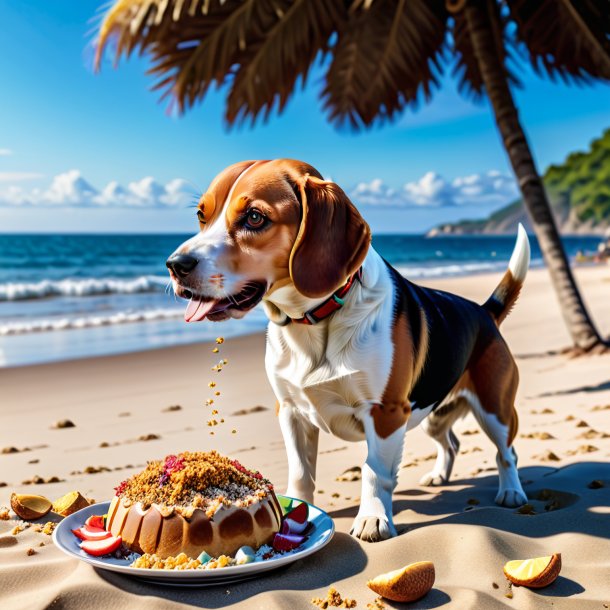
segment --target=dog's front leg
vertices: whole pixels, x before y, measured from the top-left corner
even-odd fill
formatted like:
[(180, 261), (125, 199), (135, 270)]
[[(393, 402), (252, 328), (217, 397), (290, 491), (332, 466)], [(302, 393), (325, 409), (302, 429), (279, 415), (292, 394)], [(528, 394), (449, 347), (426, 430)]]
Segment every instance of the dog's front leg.
[(397, 482), (397, 476), (398, 468), (402, 458), (402, 453), (406, 428), (406, 421), (384, 438), (377, 431), (373, 417), (368, 416), (363, 419), (368, 452), (366, 461), (362, 469), (362, 491), (359, 511), (355, 519), (351, 530), (351, 534), (365, 541), (374, 542), (386, 539), (395, 536), (397, 532), (393, 523), (392, 510), (392, 494)]
[(287, 453), (288, 465), (288, 483), (286, 495), (297, 498), (313, 503), (315, 484), (319, 429), (304, 416), (295, 405), (287, 401), (280, 405), (278, 416)]

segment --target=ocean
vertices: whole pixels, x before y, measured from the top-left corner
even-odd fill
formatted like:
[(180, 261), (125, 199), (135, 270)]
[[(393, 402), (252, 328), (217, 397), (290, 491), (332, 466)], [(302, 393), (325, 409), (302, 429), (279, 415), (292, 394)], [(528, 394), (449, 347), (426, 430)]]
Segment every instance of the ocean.
[[(266, 319), (258, 306), (242, 320), (232, 320), (219, 324), (210, 323), (188, 324), (183, 321), (184, 301), (173, 296), (165, 264), (166, 257), (190, 235), (0, 235), (0, 366), (4, 367), (126, 352), (210, 340), (221, 334), (227, 338), (259, 331), (266, 327)], [(425, 283), (426, 279), (504, 270), (514, 246), (514, 236), (445, 236), (429, 239), (421, 235), (378, 235), (372, 242), (378, 252), (410, 279)], [(580, 250), (591, 253), (600, 241), (598, 237), (565, 237), (564, 242), (571, 259)], [(542, 258), (536, 240), (532, 237), (532, 266), (542, 266)]]

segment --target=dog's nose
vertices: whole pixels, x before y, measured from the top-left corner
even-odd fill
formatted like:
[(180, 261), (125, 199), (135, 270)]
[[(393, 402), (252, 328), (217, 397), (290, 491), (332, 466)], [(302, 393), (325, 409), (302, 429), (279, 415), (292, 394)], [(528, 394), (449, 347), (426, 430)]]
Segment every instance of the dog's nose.
[(198, 263), (197, 259), (191, 256), (182, 254), (178, 254), (170, 257), (166, 262), (166, 266), (171, 270), (179, 277), (184, 278), (193, 270)]

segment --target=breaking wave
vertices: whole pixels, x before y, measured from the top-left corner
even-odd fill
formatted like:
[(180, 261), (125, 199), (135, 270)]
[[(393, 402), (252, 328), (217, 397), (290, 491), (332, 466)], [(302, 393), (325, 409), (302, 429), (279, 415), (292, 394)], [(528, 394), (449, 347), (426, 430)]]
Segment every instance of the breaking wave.
[(0, 302), (43, 299), (54, 297), (83, 297), (110, 294), (130, 294), (152, 292), (162, 292), (169, 283), (169, 277), (151, 276), (142, 276), (128, 279), (112, 278), (91, 278), (55, 280), (46, 280), (30, 283), (0, 283)]

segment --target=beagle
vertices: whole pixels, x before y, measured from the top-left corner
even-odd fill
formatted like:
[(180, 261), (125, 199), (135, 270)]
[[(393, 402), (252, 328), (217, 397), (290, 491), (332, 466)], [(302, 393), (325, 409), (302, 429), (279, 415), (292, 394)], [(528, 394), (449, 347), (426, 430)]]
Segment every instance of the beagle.
[(530, 251), (527, 235), (521, 225), (508, 269), (489, 299), (482, 306), (450, 293), (418, 286), (401, 276), (372, 247), (369, 227), (339, 185), (325, 180), (312, 166), (296, 160), (281, 160), (240, 162), (219, 173), (200, 200), (197, 211), (200, 232), (180, 246), (167, 261), (176, 295), (190, 300), (184, 316), (188, 322), (240, 318), (261, 301), (269, 321), (265, 367), (277, 400), (278, 416), (287, 451), (289, 469), (287, 495), (313, 501), (319, 430), (331, 433), (347, 441), (366, 440), (368, 453), (362, 472), (361, 502), (351, 533), (362, 540), (376, 541), (397, 535), (392, 516), (392, 500), (406, 432), (420, 424), (437, 445), (436, 465), (419, 481), (423, 485), (443, 485), (449, 480), (459, 443), (451, 426), (470, 410), (496, 447), (499, 476), (498, 504), (513, 507), (527, 502), (517, 472), (517, 457), (512, 445), (519, 424), (514, 404), (518, 381), (517, 366), (498, 328), (518, 297), (529, 265)]

